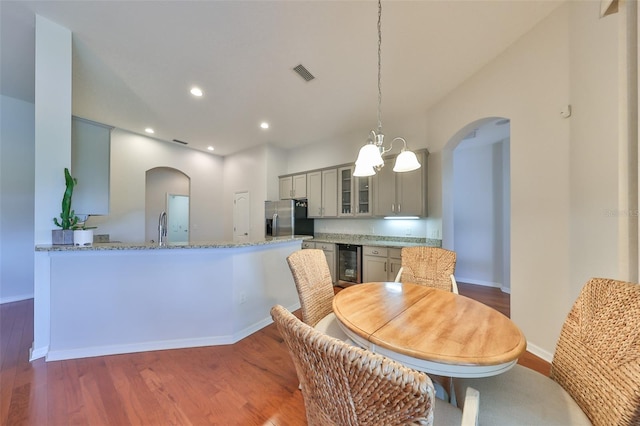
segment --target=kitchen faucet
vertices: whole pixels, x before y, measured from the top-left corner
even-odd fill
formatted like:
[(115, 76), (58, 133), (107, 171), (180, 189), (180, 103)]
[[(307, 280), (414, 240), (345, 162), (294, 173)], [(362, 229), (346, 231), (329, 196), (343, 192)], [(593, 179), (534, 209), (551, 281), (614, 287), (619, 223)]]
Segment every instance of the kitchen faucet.
[(165, 211), (162, 211), (159, 217), (158, 232), (158, 242), (160, 246), (162, 246), (166, 244), (167, 231), (167, 215)]

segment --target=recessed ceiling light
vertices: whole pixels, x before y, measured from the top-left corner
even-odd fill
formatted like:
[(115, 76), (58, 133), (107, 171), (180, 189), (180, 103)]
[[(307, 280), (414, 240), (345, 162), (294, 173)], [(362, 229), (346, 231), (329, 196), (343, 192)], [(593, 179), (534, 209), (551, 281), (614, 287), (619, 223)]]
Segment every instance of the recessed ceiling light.
[(261, 128), (263, 129), (267, 129), (269, 128), (269, 124), (266, 122), (262, 122), (260, 125)]
[(210, 146), (209, 146), (206, 148), (210, 151), (214, 151), (214, 147)]
[(154, 129), (153, 129), (149, 127), (145, 129), (145, 132), (150, 134), (154, 134), (155, 133)]
[(203, 92), (200, 88), (196, 87), (192, 87), (190, 91), (191, 94), (197, 97), (199, 97), (203, 96)]

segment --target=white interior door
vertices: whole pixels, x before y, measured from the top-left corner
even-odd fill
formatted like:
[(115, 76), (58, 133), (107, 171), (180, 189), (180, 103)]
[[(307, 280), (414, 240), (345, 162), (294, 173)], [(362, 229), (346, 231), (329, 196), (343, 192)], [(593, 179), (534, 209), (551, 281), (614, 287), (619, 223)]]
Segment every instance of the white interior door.
[(233, 235), (234, 241), (239, 242), (250, 240), (250, 198), (248, 190), (247, 192), (238, 192), (234, 194), (234, 207), (233, 212), (234, 224)]
[(171, 243), (189, 243), (189, 196), (182, 195), (168, 194), (167, 203), (168, 207), (167, 216), (167, 241)]

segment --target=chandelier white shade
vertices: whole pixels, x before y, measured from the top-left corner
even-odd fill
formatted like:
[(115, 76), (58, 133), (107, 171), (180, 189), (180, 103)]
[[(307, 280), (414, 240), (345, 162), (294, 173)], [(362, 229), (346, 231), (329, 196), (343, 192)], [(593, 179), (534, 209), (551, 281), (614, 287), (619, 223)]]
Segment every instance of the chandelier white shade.
[(415, 154), (407, 149), (406, 139), (399, 137), (393, 139), (391, 144), (388, 148), (384, 147), (384, 134), (382, 133), (381, 104), (382, 97), (381, 84), (381, 46), (382, 42), (381, 21), (382, 9), (381, 0), (378, 0), (378, 21), (377, 25), (378, 33), (378, 126), (377, 131), (372, 130), (369, 142), (360, 149), (355, 165), (353, 176), (359, 177), (372, 176), (385, 165), (382, 155), (391, 150), (395, 141), (400, 140), (404, 143), (401, 153), (397, 156), (393, 171), (396, 172), (407, 172), (415, 170), (421, 167)]
[(375, 169), (372, 167), (364, 165), (360, 165), (356, 164), (353, 176), (360, 177), (366, 177), (375, 175), (376, 173)]
[(416, 170), (420, 168), (421, 164), (418, 162), (416, 154), (414, 152), (405, 150), (403, 149), (396, 159), (395, 165), (393, 169), (394, 172), (407, 172)]

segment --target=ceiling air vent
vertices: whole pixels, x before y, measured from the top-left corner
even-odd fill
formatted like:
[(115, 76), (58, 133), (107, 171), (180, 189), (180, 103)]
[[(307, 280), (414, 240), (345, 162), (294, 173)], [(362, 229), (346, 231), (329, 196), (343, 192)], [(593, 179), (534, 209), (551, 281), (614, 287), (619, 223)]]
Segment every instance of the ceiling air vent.
[(303, 78), (306, 82), (313, 80), (315, 77), (301, 64), (298, 65), (292, 69)]
[(477, 133), (478, 129), (475, 129), (473, 130), (463, 138), (463, 140), (467, 140), (475, 138), (477, 135)]

